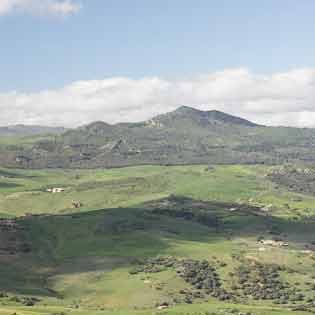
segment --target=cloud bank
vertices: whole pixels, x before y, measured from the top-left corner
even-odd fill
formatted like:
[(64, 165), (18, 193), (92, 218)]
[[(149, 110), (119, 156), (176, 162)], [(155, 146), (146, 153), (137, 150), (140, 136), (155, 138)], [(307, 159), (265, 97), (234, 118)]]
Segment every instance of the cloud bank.
[(26, 13), (36, 15), (47, 15), (64, 16), (68, 16), (77, 13), (81, 9), (81, 5), (76, 3), (71, 0), (0, 0), (0, 15), (6, 15), (11, 14), (15, 12), (22, 13)]
[(0, 93), (0, 125), (15, 124), (19, 123), (74, 127), (97, 120), (102, 120), (110, 123), (145, 120), (157, 114), (164, 113), (175, 109), (181, 105), (186, 105), (205, 110), (217, 109), (249, 119), (255, 122), (270, 125), (280, 125), (304, 127), (315, 127), (315, 69), (298, 69), (286, 72), (267, 75), (255, 74), (246, 69), (228, 69), (223, 71), (211, 73), (192, 78), (177, 80), (168, 80), (156, 77), (148, 77), (136, 80), (124, 77), (117, 77), (100, 80), (75, 82), (58, 90), (49, 90), (30, 94), (15, 92)]

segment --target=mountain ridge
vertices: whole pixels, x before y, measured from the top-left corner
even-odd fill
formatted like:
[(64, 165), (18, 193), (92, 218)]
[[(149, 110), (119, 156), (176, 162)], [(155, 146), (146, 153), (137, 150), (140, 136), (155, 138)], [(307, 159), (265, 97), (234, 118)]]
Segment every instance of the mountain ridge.
[(66, 131), (68, 129), (64, 127), (54, 127), (39, 125), (34, 125), (14, 124), (16, 125), (0, 126), (0, 136), (28, 136), (46, 134), (53, 134), (57, 135), (62, 133)]
[(290, 162), (315, 162), (315, 129), (305, 129), (281, 127), (270, 127), (256, 124), (245, 119), (214, 110), (210, 111), (202, 111), (186, 106), (182, 106), (174, 111), (154, 117), (146, 121), (134, 123), (118, 123), (112, 125), (102, 121), (97, 121), (65, 132), (52, 138), (43, 139), (31, 145), (25, 145), (0, 147), (0, 162), (4, 165), (15, 167), (38, 168), (82, 168), (117, 167), (144, 164), (175, 165), (180, 164), (206, 164), (210, 163), (229, 164), (276, 164)]
[(184, 116), (192, 118), (193, 114), (197, 116), (214, 120), (249, 126), (292, 128), (297, 129), (315, 129), (310, 127), (296, 127), (280, 125), (278, 126), (271, 126), (255, 123), (247, 119), (218, 110), (202, 110), (186, 105), (182, 105), (174, 110), (154, 116), (145, 120), (136, 122), (125, 122), (109, 123), (104, 120), (98, 120), (94, 121), (74, 127), (55, 126), (37, 125), (38, 124), (30, 125), (24, 124), (4, 125), (0, 126), (0, 136), (6, 135), (4, 131), (11, 131), (12, 135), (16, 129), (17, 131), (17, 136), (22, 135), (18, 132), (21, 131), (26, 130), (27, 135), (48, 133), (49, 134), (61, 134), (61, 133), (73, 130), (90, 128), (93, 126), (102, 126), (107, 128), (115, 126), (144, 125), (149, 124), (151, 122), (164, 117), (173, 116)]
[(222, 122), (236, 124), (250, 126), (260, 126), (252, 122), (243, 118), (226, 113), (221, 111), (215, 110), (208, 110), (206, 111), (187, 106), (179, 106), (176, 110), (151, 118), (154, 120), (162, 119), (166, 117), (184, 117), (197, 120), (197, 122), (203, 123), (207, 122), (209, 123), (212, 121), (220, 121)]

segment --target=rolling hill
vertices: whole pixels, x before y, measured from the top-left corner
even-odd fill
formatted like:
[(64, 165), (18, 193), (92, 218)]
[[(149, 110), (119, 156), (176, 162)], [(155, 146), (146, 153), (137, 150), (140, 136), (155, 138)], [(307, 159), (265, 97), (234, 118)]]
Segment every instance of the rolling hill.
[(45, 138), (26, 146), (22, 144), (12, 146), (8, 145), (0, 147), (0, 163), (7, 166), (33, 168), (82, 168), (115, 167), (150, 164), (169, 165), (215, 163), (226, 164), (277, 164), (287, 162), (313, 162), (315, 150), (315, 129), (280, 127), (269, 127), (255, 124), (247, 120), (217, 111), (202, 111), (185, 106), (183, 106), (172, 112), (157, 116), (149, 120), (138, 123), (122, 123), (111, 125), (101, 121), (95, 122), (76, 129), (69, 130), (52, 138)]
[[(315, 130), (264, 126), (217, 111), (200, 111), (187, 107), (182, 107), (177, 110), (139, 123), (124, 123), (113, 125), (100, 121), (57, 135), (38, 135), (27, 137), (0, 137), (0, 265), (0, 315), (22, 314), (89, 315), (147, 315), (151, 314), (180, 315), (248, 314), (253, 315), (305, 315), (315, 311), (315, 299), (314, 184), (315, 168), (311, 165), (243, 165), (256, 163), (275, 164), (285, 161), (312, 161)], [(51, 192), (53, 187), (60, 187), (60, 193)], [(136, 164), (163, 164), (136, 166)], [(4, 164), (17, 168), (4, 168)], [(134, 166), (113, 168), (129, 164)], [(221, 164), (244, 164), (240, 165), (214, 165)], [(175, 166), (169, 164), (188, 164)]]
[[(194, 165), (190, 166), (141, 166), (103, 170), (52, 170), (0, 169), (0, 315), (153, 315), (289, 315), (302, 315), (313, 314), (315, 310), (315, 291), (314, 194), (302, 194), (289, 190), (284, 183), (275, 184), (267, 174), (289, 174), (280, 167), (251, 165)], [(47, 192), (47, 187), (63, 187), (65, 191), (58, 193)], [(72, 208), (72, 200), (80, 200), (81, 208)], [(311, 175), (315, 169), (301, 169)]]

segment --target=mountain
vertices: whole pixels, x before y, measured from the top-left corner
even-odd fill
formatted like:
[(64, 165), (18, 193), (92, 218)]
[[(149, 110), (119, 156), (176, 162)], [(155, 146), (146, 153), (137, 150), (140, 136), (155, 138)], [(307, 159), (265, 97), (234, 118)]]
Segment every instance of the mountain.
[(215, 163), (232, 164), (236, 163), (251, 164), (257, 163), (276, 164), (288, 162), (315, 162), (315, 129), (279, 127), (269, 127), (255, 124), (247, 120), (218, 111), (202, 111), (182, 105), (175, 111), (154, 117), (147, 121), (136, 123), (122, 123), (111, 125), (101, 121), (92, 123), (66, 132), (51, 139), (45, 139), (28, 146), (23, 145), (0, 147), (0, 162), (4, 165), (19, 167), (42, 168), (50, 167), (75, 168), (117, 167), (129, 165), (148, 164), (198, 164)]
[(242, 118), (237, 117), (215, 110), (207, 111), (203, 111), (199, 110), (186, 106), (181, 106), (176, 110), (170, 113), (164, 114), (156, 117), (151, 120), (164, 125), (173, 125), (177, 123), (183, 123), (187, 121), (197, 124), (202, 127), (208, 127), (214, 124), (219, 123), (223, 123), (239, 125), (253, 127), (258, 125)]
[(24, 125), (20, 124), (16, 125), (6, 126), (0, 127), (0, 136), (18, 136), (16, 137), (25, 136), (41, 135), (52, 134), (60, 134), (66, 131), (67, 130), (63, 127), (52, 127), (33, 125)]

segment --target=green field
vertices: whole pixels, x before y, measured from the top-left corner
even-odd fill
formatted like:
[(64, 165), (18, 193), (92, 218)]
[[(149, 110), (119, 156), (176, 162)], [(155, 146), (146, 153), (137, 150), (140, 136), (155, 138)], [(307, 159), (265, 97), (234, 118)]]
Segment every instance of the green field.
[[(42, 314), (57, 315), (117, 314), (121, 315), (136, 314), (202, 315), (217, 314), (252, 314), (263, 315), (308, 314), (315, 309), (313, 302), (315, 295), (315, 246), (315, 198), (311, 195), (293, 192), (270, 181), (266, 176), (272, 167), (262, 166), (200, 166), (142, 166), (114, 169), (80, 170), (34, 170), (0, 169), (0, 216), (17, 225), (8, 228), (0, 225), (0, 292), (0, 315)], [(188, 281), (181, 273), (189, 258), (195, 265), (205, 260), (215, 271), (220, 282), (219, 296), (196, 287), (196, 283)], [(279, 288), (278, 297), (255, 298), (255, 290), (260, 292), (259, 286), (275, 294), (269, 286), (271, 282)], [(175, 266), (157, 265), (158, 256), (175, 260)], [(257, 239), (283, 241), (285, 246), (262, 244)], [(64, 188), (63, 192), (51, 193), (46, 190), (55, 187)], [(228, 300), (223, 300), (223, 292), (234, 293)], [(73, 202), (80, 202), (79, 208), (72, 207)], [(251, 272), (241, 274), (244, 267)], [(157, 307), (168, 304), (163, 310)], [(246, 277), (240, 282), (239, 277)], [(26, 305), (31, 298), (33, 302)]]

